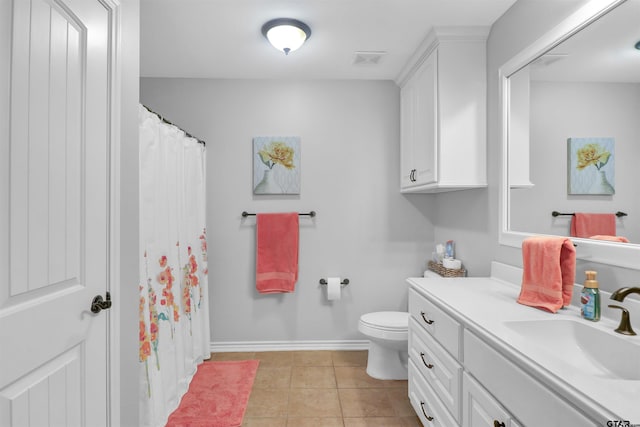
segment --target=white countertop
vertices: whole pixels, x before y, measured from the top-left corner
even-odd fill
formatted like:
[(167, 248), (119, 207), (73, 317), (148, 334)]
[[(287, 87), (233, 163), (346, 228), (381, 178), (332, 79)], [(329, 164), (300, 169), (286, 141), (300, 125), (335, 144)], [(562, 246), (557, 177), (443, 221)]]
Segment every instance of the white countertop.
[[(551, 389), (561, 394), (594, 419), (624, 420), (640, 424), (640, 381), (615, 379), (592, 375), (585, 375), (578, 365), (553, 353), (553, 349), (536, 339), (524, 339), (506, 325), (507, 321), (568, 319), (576, 320), (620, 337), (614, 330), (619, 322), (604, 318), (599, 322), (591, 322), (581, 318), (579, 308), (572, 306), (560, 310), (555, 314), (516, 303), (520, 287), (496, 277), (486, 278), (408, 278), (411, 287), (431, 300), (460, 321), (471, 331), (490, 344), (499, 352)], [(633, 343), (640, 346), (640, 336), (625, 337)], [(602, 298), (602, 306), (610, 302)]]

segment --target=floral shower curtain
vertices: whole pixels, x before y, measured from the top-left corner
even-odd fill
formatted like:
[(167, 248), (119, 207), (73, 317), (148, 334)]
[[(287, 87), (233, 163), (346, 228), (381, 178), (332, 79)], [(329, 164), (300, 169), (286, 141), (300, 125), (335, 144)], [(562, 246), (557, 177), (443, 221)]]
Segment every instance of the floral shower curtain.
[(205, 220), (205, 147), (176, 127), (165, 123), (143, 106), (139, 106), (140, 178), (140, 277), (139, 292), (140, 316), (139, 320), (140, 400), (140, 426), (164, 426), (171, 412), (177, 408), (199, 364), (209, 356), (209, 320), (207, 278), (207, 250)]

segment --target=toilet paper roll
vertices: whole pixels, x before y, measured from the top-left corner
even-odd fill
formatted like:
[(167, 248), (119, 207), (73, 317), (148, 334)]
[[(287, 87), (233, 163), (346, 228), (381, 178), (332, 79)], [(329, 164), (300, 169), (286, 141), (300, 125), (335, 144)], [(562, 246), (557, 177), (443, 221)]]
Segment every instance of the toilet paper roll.
[(327, 280), (327, 297), (329, 301), (335, 300), (339, 300), (341, 297), (341, 278), (337, 277), (329, 277)]

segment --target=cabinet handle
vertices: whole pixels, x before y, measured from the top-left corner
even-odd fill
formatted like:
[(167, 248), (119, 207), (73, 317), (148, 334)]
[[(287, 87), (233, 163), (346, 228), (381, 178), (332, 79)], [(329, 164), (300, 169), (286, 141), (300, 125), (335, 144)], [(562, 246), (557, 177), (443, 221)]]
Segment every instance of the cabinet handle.
[(417, 170), (415, 169), (413, 169), (412, 174), (412, 178), (413, 182), (416, 182), (417, 181), (416, 174)]
[(429, 369), (432, 369), (433, 367), (433, 365), (426, 362), (424, 358), (425, 354), (424, 352), (421, 352), (420, 355), (424, 365)]
[(435, 322), (433, 320), (429, 320), (425, 315), (425, 313), (426, 312), (422, 311), (420, 313), (423, 319), (427, 324), (431, 324)]
[(421, 409), (424, 415), (428, 421), (431, 421), (435, 418), (429, 416), (425, 411), (424, 407), (425, 403), (426, 402), (422, 401), (420, 403)]
[(505, 423), (504, 422), (500, 422), (496, 420), (494, 420), (494, 424), (493, 422), (494, 427), (505, 427)]

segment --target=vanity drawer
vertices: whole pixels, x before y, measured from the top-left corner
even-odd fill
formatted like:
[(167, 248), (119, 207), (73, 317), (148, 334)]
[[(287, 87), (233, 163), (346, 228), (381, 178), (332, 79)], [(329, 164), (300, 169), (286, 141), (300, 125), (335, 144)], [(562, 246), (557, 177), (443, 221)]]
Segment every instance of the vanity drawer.
[(410, 402), (422, 423), (426, 427), (454, 427), (459, 425), (454, 419), (436, 395), (432, 388), (426, 382), (419, 372), (413, 360), (410, 360), (408, 369), (409, 379), (409, 394)]
[(413, 289), (409, 289), (409, 311), (412, 317), (452, 355), (458, 360), (461, 360), (461, 351), (462, 329), (462, 325)]
[(595, 426), (599, 424), (585, 417), (575, 408), (545, 387), (536, 380), (478, 338), (472, 333), (466, 330), (464, 334), (464, 352), (465, 368), (506, 408), (526, 426)]
[(417, 369), (440, 399), (444, 405), (459, 423), (461, 419), (461, 402), (460, 395), (463, 369), (460, 364), (439, 345), (418, 323), (414, 318), (409, 319), (409, 357), (414, 363)]

